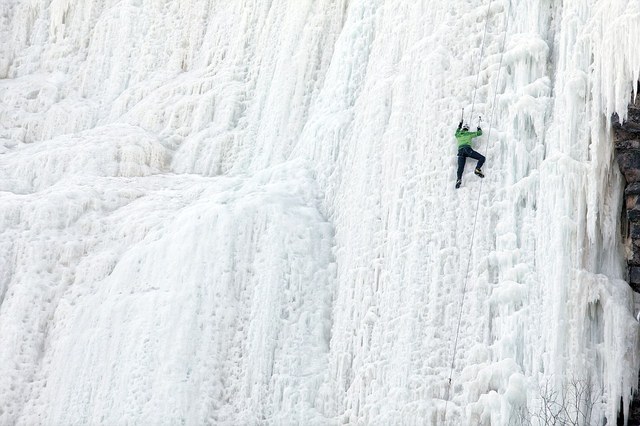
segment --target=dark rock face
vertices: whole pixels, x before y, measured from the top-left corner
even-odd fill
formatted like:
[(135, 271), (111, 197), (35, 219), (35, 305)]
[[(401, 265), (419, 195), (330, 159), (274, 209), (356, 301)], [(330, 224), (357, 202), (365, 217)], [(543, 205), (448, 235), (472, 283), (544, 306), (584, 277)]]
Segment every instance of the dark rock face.
[(634, 291), (638, 292), (640, 291), (638, 285), (633, 283), (639, 281), (640, 279), (640, 267), (636, 266), (630, 266), (629, 271), (630, 281), (632, 281), (631, 285), (634, 290)]
[[(640, 81), (638, 87), (638, 95), (633, 102), (629, 104), (627, 119), (622, 122), (616, 113), (612, 118), (616, 156), (621, 171), (625, 177), (627, 184), (624, 195), (625, 207), (625, 213), (628, 223), (626, 227), (627, 233), (626, 237), (628, 250), (629, 284), (635, 292), (640, 293)], [(636, 394), (632, 402), (629, 413), (628, 426), (640, 425), (640, 395)], [(618, 424), (624, 424), (624, 419), (618, 418)]]
[[(627, 149), (621, 148), (617, 153), (618, 162), (628, 184), (629, 183), (640, 182), (640, 149)], [(640, 140), (638, 141), (634, 141), (640, 144)]]
[[(640, 293), (640, 94), (629, 104), (627, 120), (621, 121), (618, 115), (614, 114), (612, 118), (616, 155), (618, 163), (627, 183), (625, 191), (625, 208), (628, 225), (627, 243), (630, 250), (628, 259), (629, 271), (629, 282), (633, 290)], [(640, 83), (638, 88), (640, 93)]]

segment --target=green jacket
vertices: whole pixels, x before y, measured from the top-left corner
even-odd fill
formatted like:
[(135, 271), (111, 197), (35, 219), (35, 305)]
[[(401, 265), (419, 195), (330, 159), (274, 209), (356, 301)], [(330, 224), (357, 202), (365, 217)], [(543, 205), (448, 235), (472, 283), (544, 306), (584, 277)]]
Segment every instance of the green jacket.
[(478, 130), (477, 132), (471, 132), (460, 129), (458, 129), (455, 134), (457, 141), (458, 147), (459, 149), (465, 146), (471, 146), (471, 142), (473, 138), (477, 137), (482, 135), (482, 130)]

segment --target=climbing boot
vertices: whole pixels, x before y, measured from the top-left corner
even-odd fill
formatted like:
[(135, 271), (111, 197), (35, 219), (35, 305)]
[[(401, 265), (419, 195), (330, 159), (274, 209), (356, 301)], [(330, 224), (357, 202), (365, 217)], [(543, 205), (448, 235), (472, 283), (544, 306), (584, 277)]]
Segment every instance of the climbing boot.
[(478, 177), (483, 178), (485, 177), (480, 168), (475, 168), (475, 172), (474, 170), (475, 175), (480, 176)]
[(461, 184), (461, 180), (459, 178), (456, 182), (455, 188), (457, 189), (460, 188)]

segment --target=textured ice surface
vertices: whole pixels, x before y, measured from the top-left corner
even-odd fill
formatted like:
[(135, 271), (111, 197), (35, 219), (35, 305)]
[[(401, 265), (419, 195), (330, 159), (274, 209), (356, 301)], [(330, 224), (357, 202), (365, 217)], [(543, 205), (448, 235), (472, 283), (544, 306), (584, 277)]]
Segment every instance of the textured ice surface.
[[(276, 0), (272, 1), (3, 0), (0, 9), (0, 424), (350, 424), (509, 425), (540, 413), (545, 389), (561, 394), (577, 380), (603, 396), (593, 406), (593, 419), (614, 422), (621, 397), (627, 402), (638, 372), (638, 333), (619, 234), (622, 180), (614, 161), (608, 118), (614, 110), (622, 115), (640, 73), (640, 5), (634, 0), (521, 1)], [(456, 145), (452, 135), (464, 106), (467, 120), (485, 130), (475, 147), (488, 157), (482, 187), (468, 165), (461, 190), (455, 190)]]

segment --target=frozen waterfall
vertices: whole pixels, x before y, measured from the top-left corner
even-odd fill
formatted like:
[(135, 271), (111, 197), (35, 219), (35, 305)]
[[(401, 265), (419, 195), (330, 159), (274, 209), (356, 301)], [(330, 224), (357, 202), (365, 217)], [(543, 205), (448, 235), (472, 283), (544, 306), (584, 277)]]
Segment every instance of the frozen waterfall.
[[(635, 318), (640, 300), (626, 283), (626, 252), (620, 231), (624, 180), (615, 164), (610, 117), (616, 111), (623, 119), (640, 74), (640, 2), (636, 0), (262, 0), (28, 0), (0, 1), (0, 425), (138, 424), (159, 425), (538, 425), (553, 410), (582, 424), (615, 424), (621, 405), (628, 410), (640, 366), (640, 328)], [(474, 146), (487, 157), (484, 182), (473, 175), (473, 161), (468, 162), (461, 189), (454, 189), (457, 150), (453, 134), (464, 107), (467, 121), (485, 130)]]

